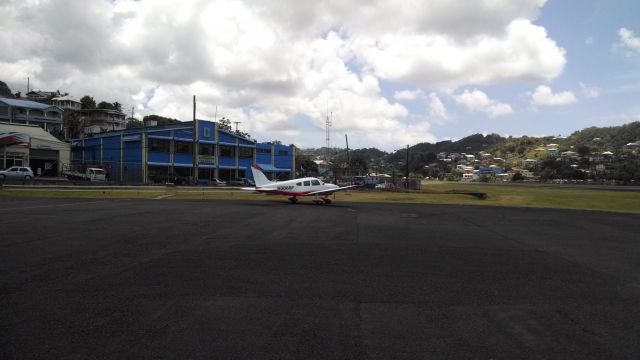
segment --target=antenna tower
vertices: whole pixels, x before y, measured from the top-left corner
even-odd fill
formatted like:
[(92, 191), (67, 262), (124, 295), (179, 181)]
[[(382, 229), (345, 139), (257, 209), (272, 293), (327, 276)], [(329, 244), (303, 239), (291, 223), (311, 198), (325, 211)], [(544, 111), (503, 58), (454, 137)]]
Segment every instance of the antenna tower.
[(328, 150), (330, 147), (330, 128), (332, 125), (332, 114), (331, 112), (328, 116), (327, 114), (326, 123), (326, 146)]

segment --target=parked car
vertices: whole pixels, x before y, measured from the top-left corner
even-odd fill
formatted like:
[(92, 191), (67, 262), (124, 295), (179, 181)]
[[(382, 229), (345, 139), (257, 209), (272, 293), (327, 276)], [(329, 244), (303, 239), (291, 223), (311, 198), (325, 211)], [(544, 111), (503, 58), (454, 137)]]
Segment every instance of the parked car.
[(217, 178), (213, 178), (210, 182), (210, 185), (215, 186), (225, 186), (227, 185), (226, 182), (223, 181)]
[(232, 186), (255, 186), (255, 184), (252, 180), (244, 178), (235, 178), (235, 179), (227, 181), (227, 185)]
[(9, 168), (5, 170), (0, 171), (0, 181), (7, 179), (18, 179), (29, 180), (34, 178), (34, 174), (30, 167), (15, 166)]

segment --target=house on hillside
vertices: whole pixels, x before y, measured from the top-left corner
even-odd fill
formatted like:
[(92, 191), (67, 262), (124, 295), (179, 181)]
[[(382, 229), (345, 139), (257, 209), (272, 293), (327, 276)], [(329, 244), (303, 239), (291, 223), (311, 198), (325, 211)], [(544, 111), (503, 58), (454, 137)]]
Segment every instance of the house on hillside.
[(63, 110), (56, 106), (25, 100), (4, 98), (0, 98), (0, 121), (12, 124), (36, 125), (48, 131), (57, 130), (62, 130), (63, 122)]
[(33, 90), (28, 92), (23, 96), (27, 99), (27, 100), (39, 102), (45, 102), (54, 97), (64, 96), (62, 95), (59, 90), (53, 91), (49, 91)]
[(526, 159), (522, 161), (523, 168), (527, 169), (531, 169), (536, 167), (537, 163), (537, 160), (533, 159)]
[(82, 109), (80, 112), (80, 118), (83, 124), (85, 134), (96, 134), (109, 131), (117, 131), (126, 129), (126, 125), (125, 114), (118, 110), (100, 109)]
[(51, 100), (53, 105), (58, 107), (64, 110), (79, 111), (81, 110), (81, 103), (71, 96), (67, 95), (64, 96), (56, 97)]

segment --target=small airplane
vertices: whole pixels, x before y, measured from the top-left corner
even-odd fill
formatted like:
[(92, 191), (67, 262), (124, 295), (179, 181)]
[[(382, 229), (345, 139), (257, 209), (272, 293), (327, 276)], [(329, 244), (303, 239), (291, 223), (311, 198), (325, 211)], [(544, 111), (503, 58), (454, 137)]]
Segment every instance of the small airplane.
[(319, 179), (312, 177), (308, 177), (282, 181), (272, 181), (268, 179), (257, 164), (253, 164), (251, 168), (256, 187), (245, 187), (241, 190), (250, 190), (269, 194), (286, 195), (291, 196), (287, 199), (292, 203), (298, 203), (298, 196), (314, 196), (313, 202), (316, 204), (329, 204), (333, 201), (328, 196), (334, 193), (356, 187), (355, 185), (341, 187), (335, 184), (325, 183)]

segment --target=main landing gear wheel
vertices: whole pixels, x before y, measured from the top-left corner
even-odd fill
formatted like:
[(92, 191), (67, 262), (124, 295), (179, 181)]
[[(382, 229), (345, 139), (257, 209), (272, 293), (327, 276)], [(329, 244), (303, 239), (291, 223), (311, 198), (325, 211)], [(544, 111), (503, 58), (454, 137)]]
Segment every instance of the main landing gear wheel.
[(326, 197), (325, 197), (321, 199), (324, 203), (325, 204), (331, 204), (332, 202), (332, 200), (330, 198)]
[(295, 197), (291, 197), (287, 199), (293, 204), (296, 204), (298, 201), (299, 200)]

